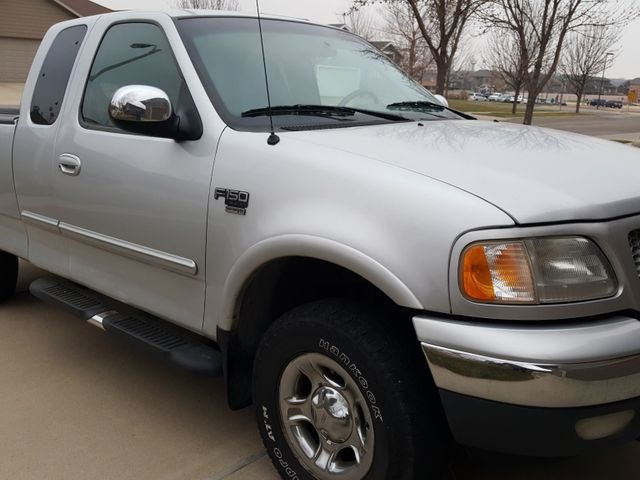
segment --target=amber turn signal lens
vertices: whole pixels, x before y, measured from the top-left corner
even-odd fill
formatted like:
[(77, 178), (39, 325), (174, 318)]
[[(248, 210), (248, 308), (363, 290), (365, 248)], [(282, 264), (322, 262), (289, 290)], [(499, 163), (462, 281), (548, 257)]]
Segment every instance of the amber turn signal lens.
[(488, 301), (495, 301), (495, 295), (491, 275), (484, 251), (484, 247), (480, 245), (476, 245), (471, 247), (465, 252), (463, 266), (463, 290), (467, 296), (475, 300)]
[(522, 242), (511, 242), (507, 243), (486, 243), (473, 245), (466, 249), (463, 255), (462, 268), (462, 288), (465, 295), (471, 300), (483, 302), (518, 303), (533, 303), (536, 299), (534, 283), (526, 248)]

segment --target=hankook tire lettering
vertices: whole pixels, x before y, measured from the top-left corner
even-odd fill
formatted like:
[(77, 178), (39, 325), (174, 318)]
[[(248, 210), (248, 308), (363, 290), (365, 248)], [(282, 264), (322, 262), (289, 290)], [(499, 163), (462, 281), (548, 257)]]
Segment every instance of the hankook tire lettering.
[(321, 338), (319, 341), (319, 347), (322, 349), (327, 351), (336, 357), (338, 361), (346, 366), (348, 370), (365, 391), (365, 395), (371, 404), (371, 410), (375, 418), (383, 422), (382, 410), (376, 405), (377, 401), (375, 394), (369, 389), (369, 382), (358, 368), (355, 363), (350, 361), (350, 357), (328, 341)]

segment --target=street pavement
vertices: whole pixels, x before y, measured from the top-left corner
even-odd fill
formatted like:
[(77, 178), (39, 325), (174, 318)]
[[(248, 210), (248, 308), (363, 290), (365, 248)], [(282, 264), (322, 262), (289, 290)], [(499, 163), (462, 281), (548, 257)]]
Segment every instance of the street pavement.
[[(252, 408), (233, 413), (227, 406), (222, 381), (187, 373), (120, 339), (109, 335), (33, 298), (27, 291), (28, 283), (45, 273), (24, 262), (21, 266), (19, 293), (0, 308), (0, 480), (274, 480), (278, 478), (265, 453), (255, 427)], [(449, 468), (449, 478), (453, 480), (540, 480), (569, 479), (592, 480), (625, 480), (640, 477), (640, 443), (631, 443), (595, 455), (553, 462), (515, 459), (499, 456), (474, 460), (460, 453)]]
[[(640, 109), (635, 109), (630, 112), (623, 110), (606, 109), (598, 110), (594, 108), (585, 108), (580, 115), (554, 116), (534, 116), (533, 125), (562, 130), (603, 138), (633, 141), (640, 141)], [(520, 123), (521, 120), (505, 120), (511, 122)]]

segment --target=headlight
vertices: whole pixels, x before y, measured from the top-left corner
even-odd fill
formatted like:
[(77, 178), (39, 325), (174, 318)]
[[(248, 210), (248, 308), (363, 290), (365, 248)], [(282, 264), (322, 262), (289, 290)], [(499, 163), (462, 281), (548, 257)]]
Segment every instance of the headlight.
[(617, 290), (617, 280), (610, 264), (600, 249), (590, 240), (580, 237), (563, 237), (561, 238), (540, 238), (523, 240), (475, 243), (466, 248), (462, 255), (460, 270), (460, 286), (465, 296), (471, 300), (488, 303), (525, 304), (572, 302), (597, 299), (613, 296)]

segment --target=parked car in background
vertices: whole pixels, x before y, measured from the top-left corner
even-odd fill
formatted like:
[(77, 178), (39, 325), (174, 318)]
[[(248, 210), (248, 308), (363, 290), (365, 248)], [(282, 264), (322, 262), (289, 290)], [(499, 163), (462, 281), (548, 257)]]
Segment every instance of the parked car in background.
[(594, 99), (589, 102), (590, 107), (591, 106), (606, 106), (606, 100), (602, 99)]
[(607, 102), (606, 100), (605, 106), (609, 108), (613, 108), (622, 109), (623, 105), (623, 102), (615, 100), (608, 100)]
[(468, 100), (473, 101), (487, 101), (487, 97), (484, 95), (480, 93), (474, 93), (476, 92), (469, 94)]
[[(512, 103), (516, 100), (514, 95), (504, 95), (502, 99), (503, 102), (508, 103)], [(517, 103), (521, 103), (524, 101), (525, 101), (521, 95), (519, 95), (517, 99)]]
[(488, 101), (497, 102), (501, 101), (503, 94), (499, 93), (493, 93), (488, 97)]

